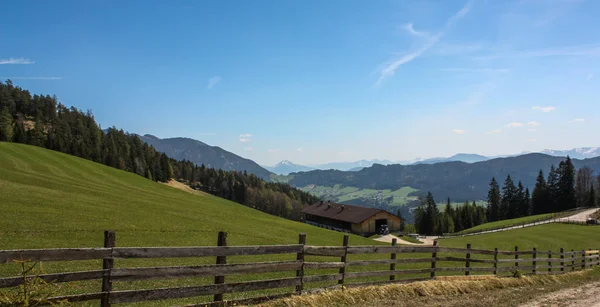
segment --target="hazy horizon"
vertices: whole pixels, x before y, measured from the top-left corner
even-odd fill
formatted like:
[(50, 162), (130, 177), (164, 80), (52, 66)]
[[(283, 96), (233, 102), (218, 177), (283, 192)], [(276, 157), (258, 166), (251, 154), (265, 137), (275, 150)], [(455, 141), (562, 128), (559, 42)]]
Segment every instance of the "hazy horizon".
[(473, 153), (490, 156), (592, 146), (600, 127), (600, 96), (598, 76), (600, 68), (600, 21), (591, 12), (600, 11), (600, 2), (559, 0), (539, 1), (346, 1), (342, 2), (300, 1), (233, 2), (184, 0), (166, 3), (155, 1), (99, 2), (37, 1), (33, 10), (29, 1), (14, 1), (3, 4), (8, 14), (0, 20), (0, 34), (4, 42), (0, 57), (0, 80), (8, 79), (35, 94), (55, 95), (66, 105), (93, 111), (102, 128), (115, 127), (134, 133), (193, 138), (253, 160), (262, 165), (273, 165), (284, 159), (302, 165), (375, 159), (399, 161)]

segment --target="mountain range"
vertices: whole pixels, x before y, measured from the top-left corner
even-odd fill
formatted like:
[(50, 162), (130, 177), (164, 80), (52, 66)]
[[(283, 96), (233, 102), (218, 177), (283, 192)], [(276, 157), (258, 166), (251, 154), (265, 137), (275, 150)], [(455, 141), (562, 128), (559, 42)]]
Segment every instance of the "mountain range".
[[(411, 193), (410, 195), (418, 196), (430, 190), (436, 198), (441, 200), (450, 197), (453, 201), (480, 200), (486, 199), (490, 180), (494, 176), (501, 186), (507, 175), (511, 175), (515, 183), (521, 180), (524, 186), (532, 190), (540, 168), (547, 175), (551, 165), (557, 166), (565, 158), (536, 153), (532, 153), (513, 157), (497, 158), (479, 162), (469, 163), (457, 161), (432, 164), (422, 164), (402, 165), (398, 164), (386, 165), (374, 164), (373, 166), (354, 172), (334, 170), (317, 170), (306, 172), (294, 173), (286, 177), (288, 183), (293, 186), (301, 188), (312, 185), (334, 187), (332, 186), (380, 190), (395, 190), (405, 187), (410, 187), (420, 191)], [(600, 157), (581, 160), (573, 158), (573, 163), (576, 168), (587, 166), (591, 168), (596, 174), (600, 173)]]
[(315, 170), (329, 170), (331, 169), (345, 171), (357, 171), (362, 169), (366, 167), (370, 167), (374, 164), (380, 164), (385, 165), (394, 164), (395, 162), (387, 160), (362, 160), (351, 162), (336, 162), (324, 164), (316, 165), (309, 165), (309, 166), (294, 164), (292, 161), (284, 160), (273, 166), (262, 166), (266, 169), (276, 174), (281, 175), (287, 175), (291, 173), (308, 171)]
[(269, 179), (271, 173), (253, 161), (239, 156), (216, 146), (211, 146), (197, 140), (179, 137), (162, 139), (152, 135), (147, 134), (142, 136), (138, 135), (141, 140), (153, 146), (156, 150), (166, 153), (169, 157), (180, 160), (187, 160), (199, 165), (204, 164), (205, 166), (224, 170), (245, 171), (252, 173), (264, 179)]

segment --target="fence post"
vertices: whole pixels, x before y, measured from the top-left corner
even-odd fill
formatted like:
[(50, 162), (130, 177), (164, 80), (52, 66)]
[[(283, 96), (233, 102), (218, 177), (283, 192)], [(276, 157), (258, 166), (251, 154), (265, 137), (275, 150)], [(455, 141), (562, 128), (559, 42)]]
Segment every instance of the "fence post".
[(537, 256), (537, 248), (534, 247), (533, 250), (533, 269), (532, 271), (533, 275), (536, 275), (537, 271), (536, 273), (537, 264), (536, 260)]
[(343, 267), (340, 268), (339, 273), (342, 274), (342, 277), (339, 281), (338, 279), (338, 284), (339, 284), (343, 285), (345, 281), (345, 275), (346, 265), (347, 259), (346, 261), (347, 255), (347, 249), (349, 241), (349, 235), (345, 234), (343, 240), (344, 254), (341, 258), (341, 262), (345, 263), (344, 264)]
[(111, 248), (111, 254), (110, 258), (103, 258), (103, 267), (102, 286), (102, 290), (103, 294), (101, 300), (101, 307), (111, 307), (110, 298), (110, 293), (112, 290), (111, 272), (113, 268), (114, 264), (114, 259), (112, 255), (112, 250), (115, 246), (116, 235), (114, 231), (106, 230), (104, 233), (104, 248)]
[[(396, 253), (394, 252), (391, 253), (391, 257), (390, 259), (394, 261), (390, 264), (390, 270), (392, 273), (389, 278), (390, 281), (394, 281), (396, 276), (395, 274), (396, 264), (395, 262), (396, 258)], [(397, 244), (397, 239), (393, 237), (391, 245), (394, 246), (398, 245)]]
[(498, 271), (497, 273), (498, 256), (498, 248), (495, 248), (494, 253), (494, 262), (493, 266), (494, 270), (493, 274), (496, 275), (497, 275)]
[(467, 249), (465, 265), (466, 268), (465, 272), (465, 276), (469, 276), (470, 274), (470, 261), (471, 255), (470, 251), (471, 249), (471, 245), (469, 242), (467, 245)]
[[(227, 246), (227, 233), (222, 231), (221, 230), (218, 234), (218, 239), (217, 246)], [(216, 263), (217, 265), (222, 264), (226, 264), (226, 256), (217, 256), (216, 259)], [(223, 284), (225, 281), (225, 276), (215, 276), (214, 283), (215, 284)], [(222, 293), (220, 294), (215, 294), (214, 297), (213, 301), (218, 302), (224, 301), (223, 300), (223, 295)]]
[(561, 272), (564, 272), (564, 249), (562, 248), (560, 248), (560, 256), (561, 260), (560, 264), (561, 268)]
[(582, 250), (582, 258), (583, 256), (582, 263), (582, 270), (586, 268), (586, 254), (585, 250)]
[(552, 252), (550, 249), (548, 252), (548, 259), (549, 259), (548, 263), (549, 269), (548, 267), (548, 272), (552, 272), (552, 259), (551, 261), (552, 256)]
[(518, 246), (515, 246), (515, 270), (518, 270), (519, 265), (517, 259), (518, 261), (519, 256), (518, 258)]
[(296, 270), (296, 276), (301, 278), (300, 279), (300, 285), (296, 285), (296, 292), (300, 295), (303, 290), (303, 286), (304, 266), (304, 246), (306, 243), (306, 234), (304, 233), (300, 233), (299, 236), (299, 244), (302, 245), (302, 251), (298, 253), (297, 254), (296, 260), (302, 262), (300, 270)]
[(572, 264), (572, 268), (571, 266), (572, 271), (575, 271), (575, 258), (574, 260), (575, 256), (574, 258), (575, 254), (573, 248), (571, 251)]
[(436, 268), (437, 256), (438, 242), (436, 239), (433, 243), (433, 250), (432, 254), (431, 271), (430, 276), (432, 279), (435, 278)]

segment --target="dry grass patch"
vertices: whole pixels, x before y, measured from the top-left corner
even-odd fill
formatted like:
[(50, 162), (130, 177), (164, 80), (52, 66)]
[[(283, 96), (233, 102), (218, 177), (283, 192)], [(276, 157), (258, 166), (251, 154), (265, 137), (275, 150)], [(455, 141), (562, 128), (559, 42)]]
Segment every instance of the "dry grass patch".
[[(495, 290), (514, 288), (526, 288), (537, 289), (549, 286), (563, 284), (575, 280), (581, 280), (590, 271), (583, 271), (560, 275), (524, 276), (519, 278), (487, 276), (457, 277), (440, 277), (435, 280), (403, 284), (393, 284), (381, 286), (373, 286), (357, 288), (328, 290), (321, 293), (291, 297), (265, 303), (259, 306), (270, 307), (283, 306), (287, 307), (306, 306), (316, 307), (321, 306), (403, 306), (407, 302), (414, 302), (418, 298), (423, 304), (423, 299), (457, 297), (470, 294), (480, 294)], [(445, 298), (442, 302), (450, 303)]]

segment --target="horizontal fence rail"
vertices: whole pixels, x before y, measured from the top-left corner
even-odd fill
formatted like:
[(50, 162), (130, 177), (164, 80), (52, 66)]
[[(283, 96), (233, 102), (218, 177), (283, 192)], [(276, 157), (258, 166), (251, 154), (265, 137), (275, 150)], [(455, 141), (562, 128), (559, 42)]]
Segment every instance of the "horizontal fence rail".
[[(393, 241), (391, 246), (352, 246), (348, 244), (349, 236), (345, 234), (342, 246), (314, 246), (306, 244), (306, 234), (300, 234), (298, 244), (285, 245), (227, 246), (226, 233), (219, 233), (218, 246), (178, 247), (115, 247), (115, 232), (106, 231), (104, 248), (76, 248), (17, 250), (0, 250), (0, 263), (20, 262), (102, 260), (102, 269), (95, 270), (0, 278), (0, 288), (17, 287), (37, 277), (49, 283), (58, 283), (101, 280), (102, 287), (99, 292), (50, 297), (49, 302), (79, 302), (100, 300), (101, 306), (109, 307), (115, 304), (199, 297), (213, 297), (213, 301), (190, 306), (216, 305), (257, 302), (276, 297), (282, 297), (309, 292), (313, 289), (344, 286), (348, 287), (421, 281), (449, 275), (489, 274), (502, 276), (522, 274), (558, 274), (600, 266), (600, 253), (598, 249), (559, 251), (521, 250), (517, 247), (513, 250), (489, 250), (473, 248), (468, 244), (466, 248), (440, 247), (436, 241), (433, 246), (402, 246)], [(187, 258), (216, 257), (215, 264), (123, 268), (114, 266), (114, 261), (122, 259)], [(199, 285), (151, 289), (113, 290), (113, 284), (156, 279), (203, 278), (214, 278), (214, 283)], [(295, 291), (230, 301), (224, 301), (223, 294), (289, 288)], [(279, 255), (290, 258), (284, 261), (280, 256), (273, 261), (238, 263), (227, 263), (229, 256)], [(228, 275), (265, 274), (269, 279), (253, 280), (238, 282), (227, 282)], [(386, 259), (373, 259), (385, 255)]]

